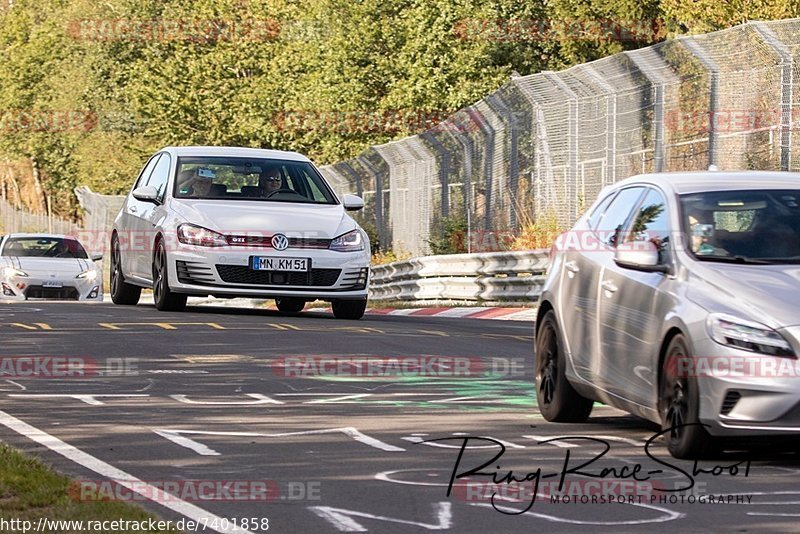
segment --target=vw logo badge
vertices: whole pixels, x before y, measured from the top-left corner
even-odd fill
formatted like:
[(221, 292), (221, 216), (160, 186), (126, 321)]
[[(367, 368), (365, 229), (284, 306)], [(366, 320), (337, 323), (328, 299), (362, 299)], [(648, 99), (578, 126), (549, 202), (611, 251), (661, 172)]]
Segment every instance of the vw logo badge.
[(287, 237), (282, 234), (276, 234), (272, 236), (271, 243), (274, 249), (280, 251), (284, 250), (288, 247), (289, 243)]

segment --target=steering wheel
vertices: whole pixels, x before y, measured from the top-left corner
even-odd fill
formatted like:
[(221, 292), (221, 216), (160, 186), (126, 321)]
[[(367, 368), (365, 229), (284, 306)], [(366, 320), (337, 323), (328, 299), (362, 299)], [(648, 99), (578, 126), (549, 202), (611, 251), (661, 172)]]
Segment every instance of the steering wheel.
[(280, 193), (287, 193), (299, 196), (297, 192), (291, 189), (286, 188), (282, 188), (269, 193), (266, 197), (267, 199), (271, 198), (271, 197)]

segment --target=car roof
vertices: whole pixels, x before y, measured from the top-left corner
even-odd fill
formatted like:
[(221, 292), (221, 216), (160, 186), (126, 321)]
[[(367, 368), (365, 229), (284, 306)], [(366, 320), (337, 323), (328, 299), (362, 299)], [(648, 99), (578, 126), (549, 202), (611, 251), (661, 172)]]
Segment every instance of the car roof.
[(310, 162), (309, 158), (297, 152), (241, 147), (209, 146), (170, 146), (162, 149), (162, 151), (167, 151), (178, 157), (184, 156), (188, 157), (209, 156), (222, 156), (260, 158), (278, 159), (285, 160)]
[(5, 237), (10, 238), (35, 238), (58, 239), (70, 239), (77, 240), (76, 236), (61, 234), (39, 233), (10, 233), (5, 235)]
[(631, 177), (616, 183), (611, 187), (616, 188), (628, 185), (645, 183), (659, 186), (666, 191), (671, 190), (677, 194), (684, 194), (702, 192), (748, 190), (787, 189), (800, 189), (800, 173), (796, 173), (780, 171), (700, 171), (698, 172), (672, 172), (645, 174)]

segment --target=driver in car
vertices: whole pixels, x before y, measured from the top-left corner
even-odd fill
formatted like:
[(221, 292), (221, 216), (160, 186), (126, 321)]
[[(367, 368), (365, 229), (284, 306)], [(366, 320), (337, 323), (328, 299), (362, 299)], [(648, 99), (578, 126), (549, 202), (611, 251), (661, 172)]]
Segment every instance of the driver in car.
[(266, 169), (262, 172), (259, 178), (259, 187), (264, 197), (269, 197), (269, 195), (282, 188), (282, 182), (280, 169), (276, 167)]

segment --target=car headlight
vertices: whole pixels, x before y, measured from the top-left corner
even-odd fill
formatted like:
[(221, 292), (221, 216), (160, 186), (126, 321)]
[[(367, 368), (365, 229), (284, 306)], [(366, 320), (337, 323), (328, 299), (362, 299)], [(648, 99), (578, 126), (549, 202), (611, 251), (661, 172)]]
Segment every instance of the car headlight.
[(365, 241), (360, 230), (356, 229), (333, 239), (329, 247), (332, 250), (344, 252), (352, 252), (365, 250)]
[(228, 246), (227, 239), (222, 234), (202, 227), (189, 224), (180, 224), (177, 230), (179, 242), (184, 244), (213, 247), (218, 246)]
[(714, 313), (709, 315), (706, 324), (710, 337), (718, 343), (743, 350), (768, 355), (794, 357), (794, 352), (786, 339), (776, 331), (762, 324), (725, 314)]
[(91, 269), (81, 273), (76, 276), (77, 279), (87, 280), (92, 281), (96, 279), (98, 274), (96, 270), (92, 269)]
[(11, 267), (6, 267), (2, 268), (3, 277), (28, 277), (29, 275), (25, 272), (15, 268)]

